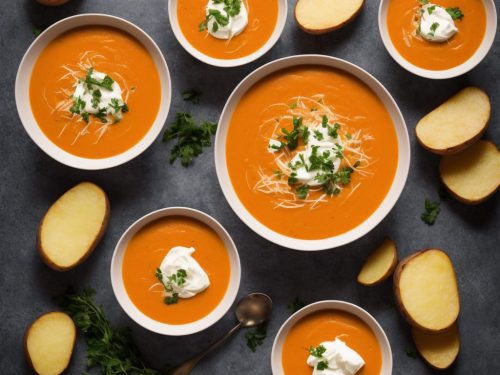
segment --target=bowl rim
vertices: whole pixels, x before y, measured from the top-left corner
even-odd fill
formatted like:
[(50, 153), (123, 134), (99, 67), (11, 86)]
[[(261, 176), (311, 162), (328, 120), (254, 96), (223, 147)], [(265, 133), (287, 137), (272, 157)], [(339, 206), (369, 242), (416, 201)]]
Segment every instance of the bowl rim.
[[(171, 102), (172, 83), (167, 63), (160, 49), (154, 40), (142, 29), (128, 20), (111, 15), (99, 13), (85, 13), (65, 18), (53, 24), (41, 33), (31, 44), (26, 51), (18, 67), (15, 85), (15, 98), (18, 115), (25, 130), (36, 145), (49, 156), (61, 163), (74, 168), (85, 170), (101, 170), (118, 166), (133, 159), (145, 151), (155, 140), (163, 128), (167, 118)], [(53, 41), (65, 32), (81, 27), (94, 25), (112, 27), (120, 30), (128, 34), (142, 44), (153, 60), (157, 69), (161, 87), (161, 99), (157, 115), (150, 128), (142, 138), (137, 143), (127, 150), (119, 154), (109, 157), (96, 159), (77, 156), (64, 150), (51, 141), (42, 131), (34, 117), (29, 98), (31, 76), (33, 68), (41, 52)]]
[[(150, 331), (167, 336), (183, 336), (193, 334), (204, 330), (211, 326), (221, 319), (232, 306), (238, 293), (241, 279), (241, 265), (237, 247), (226, 229), (213, 217), (201, 211), (186, 207), (167, 207), (150, 212), (133, 222), (124, 232), (115, 246), (110, 266), (110, 274), (113, 293), (120, 306), (131, 319), (144, 328)], [(212, 229), (224, 243), (230, 262), (230, 277), (227, 289), (220, 303), (206, 316), (194, 322), (179, 325), (162, 323), (151, 318), (138, 309), (128, 296), (123, 282), (122, 271), (123, 258), (130, 239), (141, 229), (146, 225), (152, 222), (170, 216), (179, 216), (188, 217), (200, 221)]]
[(439, 80), (454, 78), (467, 73), (473, 69), (482, 62), (489, 52), (494, 42), (497, 30), (497, 13), (495, 4), (493, 0), (482, 0), (485, 7), (487, 25), (483, 39), (480, 45), (473, 55), (465, 62), (453, 68), (442, 70), (430, 70), (419, 67), (410, 62), (400, 54), (394, 45), (387, 29), (387, 11), (390, 0), (381, 0), (378, 12), (378, 26), (380, 35), (383, 43), (386, 50), (399, 65), (409, 72), (424, 78)]
[(191, 44), (183, 34), (179, 25), (177, 15), (177, 0), (168, 0), (168, 6), (169, 22), (172, 30), (179, 44), (192, 56), (200, 61), (213, 66), (227, 68), (241, 66), (252, 62), (263, 56), (265, 54), (277, 43), (283, 32), (286, 23), (288, 12), (288, 4), (287, 0), (278, 0), (278, 18), (273, 32), (267, 42), (261, 46), (258, 50), (246, 56), (234, 59), (223, 59), (211, 57), (205, 54), (194, 47)]
[[(384, 86), (373, 76), (365, 70), (358, 66), (345, 60), (330, 56), (313, 54), (314, 55), (294, 55), (272, 61), (258, 68), (245, 77), (233, 91), (227, 100), (219, 119), (214, 148), (214, 153), (216, 172), (220, 186), (227, 201), (238, 217), (251, 229), (262, 237), (278, 245), (295, 250), (314, 251), (332, 249), (353, 242), (368, 233), (386, 217), (396, 203), (402, 192), (408, 176), (411, 156), (411, 149), (408, 131), (404, 118), (395, 100)], [(270, 74), (291, 67), (302, 65), (312, 65), (325, 66), (347, 72), (366, 84), (383, 103), (390, 115), (397, 135), (398, 143), (398, 164), (394, 178), (388, 192), (375, 211), (363, 222), (356, 227), (339, 235), (322, 239), (306, 240), (286, 236), (269, 228), (254, 218), (242, 203), (234, 190), (226, 164), (226, 144), (227, 130), (234, 110), (242, 96), (256, 83)]]
[(392, 352), (390, 343), (384, 330), (375, 318), (363, 308), (355, 304), (349, 302), (338, 300), (323, 300), (307, 305), (290, 316), (281, 326), (274, 340), (271, 353), (271, 365), (273, 375), (284, 375), (282, 364), (282, 351), (283, 343), (291, 328), (300, 320), (306, 316), (318, 311), (327, 310), (334, 310), (346, 312), (352, 314), (366, 323), (375, 335), (380, 346), (382, 357), (382, 367), (380, 375), (391, 375), (393, 366)]

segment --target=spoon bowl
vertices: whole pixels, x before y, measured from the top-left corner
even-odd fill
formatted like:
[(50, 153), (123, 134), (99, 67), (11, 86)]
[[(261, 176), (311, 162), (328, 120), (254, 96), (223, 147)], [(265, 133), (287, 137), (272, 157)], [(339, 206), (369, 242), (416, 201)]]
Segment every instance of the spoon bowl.
[(270, 297), (265, 294), (259, 293), (253, 293), (248, 295), (239, 301), (235, 313), (238, 320), (243, 327), (249, 327), (258, 325), (264, 323), (268, 319), (272, 309), (272, 301)]

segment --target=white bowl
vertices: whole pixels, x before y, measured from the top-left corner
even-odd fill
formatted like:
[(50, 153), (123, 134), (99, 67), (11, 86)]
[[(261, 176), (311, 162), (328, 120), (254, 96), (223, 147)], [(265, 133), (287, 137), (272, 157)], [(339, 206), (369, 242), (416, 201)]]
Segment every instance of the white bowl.
[[(145, 215), (132, 224), (121, 237), (115, 248), (111, 263), (111, 279), (113, 291), (120, 305), (130, 318), (143, 327), (153, 332), (170, 336), (180, 336), (192, 334), (203, 330), (211, 326), (223, 317), (232, 305), (238, 293), (241, 276), (241, 269), (239, 257), (236, 246), (228, 233), (219, 222), (210, 216), (198, 210), (182, 207), (172, 207), (158, 210)], [(228, 253), (230, 264), (230, 278), (227, 290), (223, 298), (217, 307), (202, 319), (191, 323), (174, 325), (159, 322), (147, 316), (136, 307), (128, 296), (123, 282), (122, 269), (123, 258), (129, 242), (138, 231), (149, 223), (168, 216), (182, 216), (195, 219), (209, 226), (222, 240)]]
[[(54, 159), (68, 166), (88, 170), (99, 170), (114, 167), (130, 161), (148, 148), (156, 138), (164, 126), (169, 110), (171, 98), (171, 81), (167, 64), (159, 48), (150, 36), (144, 31), (130, 22), (114, 16), (102, 14), (83, 14), (66, 18), (52, 25), (41, 34), (29, 47), (20, 64), (17, 74), (15, 86), (15, 92), (16, 104), (20, 119), (26, 131), (31, 138), (43, 151)], [(80, 27), (89, 25), (102, 25), (116, 28), (126, 32), (143, 44), (151, 56), (156, 65), (161, 83), (161, 103), (155, 120), (148, 132), (139, 142), (125, 152), (108, 158), (92, 159), (80, 157), (67, 152), (56, 145), (42, 132), (35, 119), (31, 110), (29, 93), (30, 81), (33, 68), (40, 54), (49, 43), (65, 32)]]
[(334, 310), (347, 312), (357, 317), (367, 324), (376, 337), (381, 349), (382, 359), (382, 366), (380, 375), (392, 375), (393, 362), (390, 344), (386, 335), (379, 323), (367, 311), (356, 305), (347, 302), (335, 300), (327, 300), (318, 302), (308, 305), (295, 313), (291, 317), (287, 319), (278, 332), (273, 344), (271, 356), (271, 363), (273, 375), (284, 375), (282, 363), (282, 353), (284, 342), (291, 328), (302, 318), (315, 312), (323, 310)]
[[(224, 108), (220, 118), (215, 141), (215, 163), (218, 179), (223, 192), (229, 204), (242, 221), (258, 234), (270, 241), (287, 248), (310, 251), (330, 249), (347, 244), (363, 236), (381, 222), (394, 206), (402, 191), (406, 182), (410, 163), (410, 146), (408, 133), (404, 119), (394, 99), (379, 81), (360, 67), (341, 59), (322, 55), (299, 55), (284, 58), (271, 62), (257, 69), (245, 78), (233, 91)], [(315, 240), (305, 240), (289, 237), (272, 230), (256, 220), (240, 201), (232, 185), (226, 163), (226, 141), (229, 124), (233, 113), (242, 96), (257, 82), (271, 73), (294, 66), (301, 65), (319, 65), (335, 68), (346, 72), (356, 77), (366, 84), (382, 101), (389, 113), (394, 124), (398, 142), (398, 164), (395, 176), (388, 193), (377, 209), (364, 222), (347, 232), (330, 238)]]
[(186, 39), (179, 26), (177, 15), (177, 0), (168, 0), (168, 11), (170, 24), (175, 36), (178, 41), (187, 52), (197, 59), (207, 64), (219, 67), (235, 67), (250, 63), (263, 55), (271, 49), (281, 36), (286, 22), (288, 7), (287, 0), (278, 0), (278, 18), (273, 32), (267, 42), (260, 48), (252, 54), (240, 58), (232, 59), (222, 59), (210, 57), (193, 47), (190, 42)]
[(497, 28), (497, 17), (496, 8), (493, 0), (483, 0), (487, 17), (487, 24), (484, 38), (481, 44), (475, 53), (467, 61), (460, 65), (450, 69), (442, 70), (432, 70), (424, 69), (414, 65), (404, 58), (397, 50), (393, 44), (387, 28), (387, 13), (390, 0), (381, 0), (378, 15), (378, 24), (381, 37), (385, 47), (394, 60), (406, 70), (414, 74), (425, 78), (436, 79), (448, 79), (462, 75), (470, 71), (482, 61), (488, 53), (494, 42)]

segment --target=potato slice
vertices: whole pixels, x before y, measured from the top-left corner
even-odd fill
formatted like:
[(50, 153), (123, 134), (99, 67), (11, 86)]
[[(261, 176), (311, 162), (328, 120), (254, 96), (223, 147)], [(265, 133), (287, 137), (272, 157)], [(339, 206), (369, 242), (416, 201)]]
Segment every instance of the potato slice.
[(71, 318), (66, 314), (62, 312), (50, 312), (41, 316), (32, 323), (28, 329), (25, 336), (25, 350), (27, 358), (36, 373), (40, 375), (57, 375), (62, 373), (67, 367), (71, 359), (76, 337), (76, 328)]
[(96, 185), (88, 182), (84, 182), (75, 186), (59, 198), (49, 209), (42, 220), (38, 230), (37, 248), (44, 262), (55, 270), (62, 271), (68, 270), (79, 264), (89, 256), (100, 240), (106, 228), (109, 217), (109, 204), (108, 199), (104, 191)]
[(441, 332), (452, 326), (458, 318), (460, 307), (457, 283), (453, 266), (449, 257), (444, 251), (436, 249), (427, 249), (416, 253), (400, 262), (394, 274), (394, 288), (397, 302), (403, 315), (412, 326), (431, 332)]
[(359, 14), (362, 9), (364, 4), (364, 0), (298, 0), (295, 9), (295, 17), (298, 24), (305, 32), (312, 34), (320, 34), (329, 32), (340, 28), (350, 22)]
[(416, 135), (418, 140), (423, 147), (432, 152), (438, 154), (450, 154), (458, 152), (468, 147), (480, 138), (486, 129), (490, 118), (491, 108), (490, 99), (484, 91), (474, 87), (469, 87), (464, 89), (441, 105), (420, 120), (416, 127)]
[(440, 333), (435, 334), (412, 328), (412, 336), (417, 349), (427, 364), (436, 369), (441, 370), (449, 368), (454, 362), (459, 354), (460, 346), (460, 338), (459, 331), (456, 324), (455, 324), (447, 330)]
[(358, 276), (357, 280), (361, 285), (370, 286), (378, 284), (388, 278), (393, 272), (397, 264), (397, 249), (392, 239), (386, 238), (383, 243), (368, 256)]
[(469, 148), (457, 154), (451, 155), (443, 156), (440, 162), (440, 175), (444, 185), (447, 189), (455, 198), (464, 203), (473, 205), (478, 204), (493, 196), (500, 186), (500, 152), (494, 144), (488, 141), (480, 140)]

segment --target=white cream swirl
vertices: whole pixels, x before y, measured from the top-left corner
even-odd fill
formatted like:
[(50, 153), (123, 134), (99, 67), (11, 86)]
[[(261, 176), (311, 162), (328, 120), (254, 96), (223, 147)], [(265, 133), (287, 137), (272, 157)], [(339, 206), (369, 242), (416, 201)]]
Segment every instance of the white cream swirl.
[(420, 12), (420, 22), (418, 31), (421, 36), (428, 41), (441, 43), (446, 41), (453, 37), (458, 31), (458, 30), (452, 17), (444, 7), (429, 3), (421, 7)]

